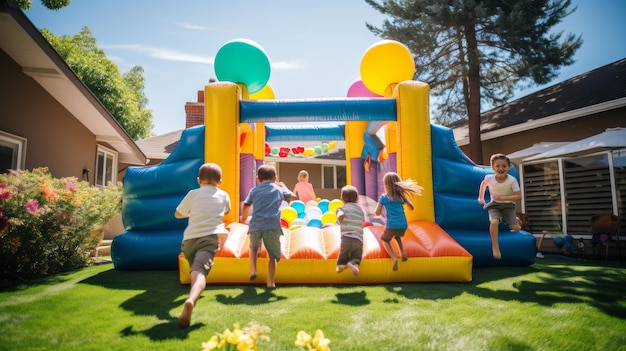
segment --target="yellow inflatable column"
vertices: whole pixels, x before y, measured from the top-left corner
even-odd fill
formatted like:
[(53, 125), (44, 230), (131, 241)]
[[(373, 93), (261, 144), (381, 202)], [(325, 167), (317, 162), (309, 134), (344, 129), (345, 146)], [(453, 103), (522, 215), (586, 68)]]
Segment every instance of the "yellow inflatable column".
[(223, 172), (221, 188), (230, 195), (232, 209), (224, 218), (226, 223), (235, 222), (239, 220), (240, 159), (239, 102), (241, 98), (241, 90), (236, 84), (227, 82), (217, 82), (205, 86), (205, 161), (219, 164)]
[(354, 184), (354, 180), (357, 179), (360, 183), (364, 183), (363, 166), (361, 155), (364, 144), (363, 136), (366, 131), (368, 123), (367, 121), (346, 121), (345, 126), (346, 162), (346, 172), (347, 184), (349, 184), (357, 187), (360, 194), (364, 195), (364, 189), (359, 188), (365, 186), (362, 184)]
[(434, 222), (434, 197), (433, 192), (432, 169), (431, 134), (429, 112), (429, 84), (413, 81), (400, 82), (394, 90), (394, 96), (397, 102), (398, 117), (397, 122), (397, 166), (398, 172), (402, 179), (410, 178), (418, 182), (423, 187), (422, 196), (413, 197), (415, 207), (415, 211), (406, 210), (408, 223), (420, 220)]

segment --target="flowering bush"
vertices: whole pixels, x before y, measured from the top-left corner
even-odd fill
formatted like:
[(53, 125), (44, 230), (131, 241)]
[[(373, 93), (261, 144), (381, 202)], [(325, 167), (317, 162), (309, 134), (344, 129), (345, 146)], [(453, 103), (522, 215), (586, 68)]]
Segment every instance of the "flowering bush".
[(0, 278), (12, 280), (37, 277), (86, 266), (89, 261), (89, 255), (101, 238), (97, 231), (121, 209), (121, 183), (102, 188), (91, 187), (87, 182), (71, 177), (58, 179), (51, 176), (47, 168), (39, 168), (31, 171), (12, 171), (0, 175)]
[[(270, 332), (270, 328), (259, 324), (255, 321), (251, 321), (246, 328), (241, 329), (238, 321), (234, 325), (234, 330), (226, 329), (221, 335), (216, 334), (207, 342), (202, 343), (202, 351), (209, 351), (220, 350), (227, 351), (258, 351), (258, 343), (260, 340), (267, 341), (271, 340), (266, 334)], [(313, 337), (303, 331), (298, 332), (296, 340), (294, 344), (302, 351), (330, 351), (329, 345), (330, 340), (324, 337), (323, 332), (318, 329)]]

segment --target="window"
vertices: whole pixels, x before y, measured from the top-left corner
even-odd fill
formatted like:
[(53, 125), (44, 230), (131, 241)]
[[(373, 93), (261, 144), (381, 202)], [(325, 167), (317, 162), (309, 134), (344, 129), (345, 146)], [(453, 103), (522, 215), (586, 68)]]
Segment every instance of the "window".
[(322, 189), (337, 189), (341, 188), (346, 185), (346, 166), (330, 165), (322, 165)]
[(5, 173), (11, 169), (23, 169), (25, 164), (26, 139), (7, 133), (0, 131), (0, 173)]
[(117, 153), (112, 150), (99, 145), (98, 145), (96, 165), (95, 180), (95, 186), (106, 186), (110, 182), (116, 183), (117, 179), (116, 175), (117, 173), (116, 167), (117, 163)]

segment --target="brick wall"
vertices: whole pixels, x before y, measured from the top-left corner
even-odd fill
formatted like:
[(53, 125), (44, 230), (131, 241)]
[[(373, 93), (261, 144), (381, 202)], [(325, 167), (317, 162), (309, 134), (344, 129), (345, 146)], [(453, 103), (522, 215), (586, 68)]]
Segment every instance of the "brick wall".
[(197, 102), (188, 102), (185, 104), (186, 120), (186, 128), (204, 124), (204, 91), (199, 89), (197, 96)]

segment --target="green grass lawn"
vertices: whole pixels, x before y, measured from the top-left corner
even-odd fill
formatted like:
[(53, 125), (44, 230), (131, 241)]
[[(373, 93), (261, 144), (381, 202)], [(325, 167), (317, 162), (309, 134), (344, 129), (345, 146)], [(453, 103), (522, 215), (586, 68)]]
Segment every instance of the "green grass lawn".
[(260, 350), (298, 350), (293, 344), (300, 329), (312, 334), (320, 328), (329, 340), (332, 351), (360, 350), (626, 350), (626, 264), (556, 258), (545, 258), (528, 267), (475, 268), (472, 283), (415, 283), (357, 286), (280, 286), (274, 290), (266, 290), (261, 286), (208, 286), (196, 307), (190, 328), (179, 329), (177, 319), (188, 292), (188, 286), (179, 284), (177, 271), (117, 271), (109, 264), (99, 265), (3, 289), (0, 293), (0, 350), (201, 350), (201, 343), (239, 321), (242, 326), (253, 320), (271, 328), (270, 341), (260, 345)]

